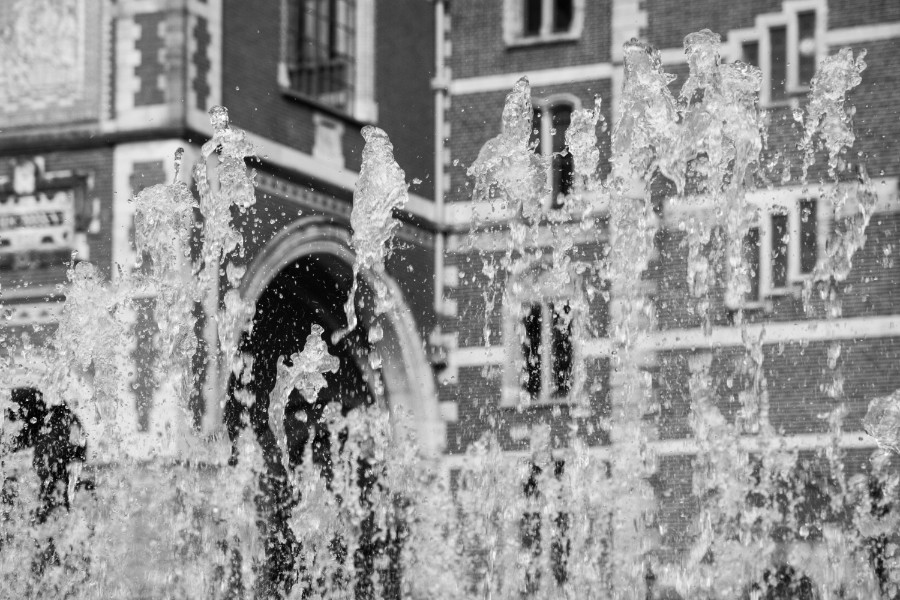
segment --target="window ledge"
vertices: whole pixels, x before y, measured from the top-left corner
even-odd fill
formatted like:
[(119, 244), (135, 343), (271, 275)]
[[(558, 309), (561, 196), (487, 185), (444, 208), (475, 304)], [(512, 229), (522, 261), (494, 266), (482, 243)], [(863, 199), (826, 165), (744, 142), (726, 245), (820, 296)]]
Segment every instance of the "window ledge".
[[(788, 85), (786, 87), (788, 95), (799, 96), (805, 95), (809, 93), (811, 89), (811, 85)], [(790, 100), (795, 101), (799, 99), (793, 98)]]
[(575, 400), (570, 396), (553, 398), (535, 399), (521, 403), (516, 399), (504, 398), (500, 405), (500, 409), (513, 410), (543, 408), (549, 408), (561, 406), (575, 406)]
[(761, 102), (760, 106), (765, 109), (791, 108), (794, 107), (795, 101), (792, 99), (784, 99), (780, 100), (769, 100), (765, 102)]
[(548, 396), (524, 401), (520, 401), (523, 397), (521, 388), (516, 387), (512, 387), (508, 384), (503, 386), (501, 399), (499, 407), (502, 409), (512, 409), (561, 406), (569, 406), (575, 404), (574, 394), (570, 393), (564, 396)]
[(767, 291), (766, 296), (769, 297), (780, 297), (791, 296), (796, 295), (796, 290), (791, 286), (773, 288)]
[(569, 43), (578, 41), (581, 36), (580, 32), (572, 31), (573, 32), (556, 33), (543, 35), (524, 37), (521, 36), (509, 38), (505, 40), (507, 48), (520, 48), (554, 44)]
[(279, 85), (279, 91), (285, 98), (302, 105), (306, 106), (333, 117), (352, 124), (360, 128), (366, 125), (375, 124), (372, 122), (361, 120), (352, 114), (344, 110), (332, 106), (317, 100), (294, 89), (283, 85)]

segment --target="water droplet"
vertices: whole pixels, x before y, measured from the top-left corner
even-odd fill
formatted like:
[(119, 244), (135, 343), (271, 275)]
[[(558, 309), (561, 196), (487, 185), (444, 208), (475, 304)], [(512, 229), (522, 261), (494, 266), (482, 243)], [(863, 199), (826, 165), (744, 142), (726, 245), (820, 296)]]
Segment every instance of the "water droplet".
[(184, 154), (184, 150), (183, 146), (176, 149), (174, 157), (174, 181), (177, 181), (179, 176)]
[(228, 110), (225, 107), (217, 105), (209, 109), (208, 113), (210, 116), (210, 121), (215, 131), (221, 131), (227, 129), (229, 124)]

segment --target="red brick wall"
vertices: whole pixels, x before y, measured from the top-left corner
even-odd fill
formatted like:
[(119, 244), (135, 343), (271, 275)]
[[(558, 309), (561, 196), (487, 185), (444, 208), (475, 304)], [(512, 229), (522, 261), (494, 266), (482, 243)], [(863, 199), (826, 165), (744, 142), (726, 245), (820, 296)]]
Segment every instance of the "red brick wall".
[[(281, 58), (281, 1), (250, 3), (237, 0), (224, 0), (222, 99), (236, 125), (311, 155), (314, 141), (313, 113), (322, 112), (344, 123), (343, 147), (346, 169), (355, 171), (359, 170), (363, 142), (356, 120), (336, 112), (317, 108), (307, 102), (284, 94), (277, 84), (278, 64)], [(377, 125), (386, 130), (394, 143), (397, 161), (406, 172), (408, 180), (421, 179), (423, 184), (412, 188), (413, 192), (430, 197), (432, 189), (430, 174), (433, 170), (433, 105), (430, 84), (434, 63), (433, 10), (431, 4), (410, 0), (376, 4), (375, 81), (379, 115)]]
[[(471, 201), (471, 182), (465, 172), (474, 161), (484, 143), (500, 133), (502, 108), (509, 89), (458, 96), (453, 96), (447, 115), (451, 132), (449, 145), (451, 154), (451, 165), (449, 170), (451, 189), (446, 201)], [(590, 82), (575, 82), (564, 85), (533, 87), (532, 97), (535, 101), (560, 93), (574, 94), (581, 102), (583, 108), (592, 108), (596, 94), (603, 99), (604, 124), (598, 127), (598, 141), (601, 151), (601, 170), (608, 173), (609, 135), (612, 128), (610, 108), (611, 104), (611, 83), (608, 79)]]
[(753, 27), (756, 14), (781, 11), (782, 4), (781, 0), (756, 0), (752, 2), (721, 2), (717, 0), (703, 0), (688, 2), (680, 2), (669, 0), (644, 0), (644, 7), (648, 16), (648, 25), (644, 32), (646, 41), (658, 48), (682, 47), (684, 37), (692, 32), (707, 28), (725, 37), (729, 29)]
[(314, 138), (313, 111), (281, 94), (277, 84), (277, 71), (280, 58), (281, 14), (280, 1), (250, 3), (237, 0), (227, 0), (223, 3), (222, 100), (235, 124), (311, 155)]
[[(862, 43), (854, 47), (855, 53), (864, 48), (868, 51), (865, 60), (868, 66), (862, 74), (862, 83), (850, 94), (849, 103), (854, 106), (853, 124), (858, 139), (854, 150), (861, 152), (870, 175), (875, 181), (878, 177), (900, 174), (900, 116), (896, 94), (900, 86), (900, 73), (895, 65), (900, 49), (900, 37), (892, 40)], [(896, 14), (889, 20), (900, 21), (900, 2), (886, 1), (872, 4), (881, 4), (887, 12)], [(866, 6), (861, 6), (862, 14), (866, 14)], [(836, 15), (831, 12), (832, 24)]]
[[(895, 314), (900, 306), (900, 262), (892, 258), (900, 231), (900, 213), (879, 213), (873, 217), (867, 229), (867, 244), (854, 255), (852, 270), (847, 280), (840, 285), (844, 317), (856, 317)], [(696, 309), (696, 299), (687, 295), (687, 264), (688, 250), (685, 234), (672, 228), (662, 231), (658, 236), (658, 260), (651, 265), (650, 274), (657, 284), (656, 301), (658, 328), (664, 329), (696, 327), (700, 325), (700, 316)], [(772, 311), (753, 309), (745, 312), (745, 317), (752, 321), (782, 321), (803, 320), (809, 318), (804, 311), (798, 286), (796, 295), (770, 297)], [(717, 281), (710, 291), (710, 316), (714, 325), (727, 326), (733, 322), (733, 311), (724, 305), (724, 267), (720, 261), (714, 263)], [(824, 307), (818, 295), (813, 294), (813, 318), (824, 318)]]
[(610, 58), (611, 22), (610, 0), (586, 0), (585, 5), (585, 16), (582, 36), (577, 40), (530, 46), (506, 47), (503, 35), (503, 0), (453, 0), (450, 4), (452, 55), (450, 62), (454, 78), (461, 78), (511, 72), (524, 72), (530, 70), (608, 62)]
[(377, 125), (387, 132), (394, 146), (394, 155), (399, 165), (404, 169), (408, 183), (417, 178), (423, 183), (410, 185), (410, 191), (428, 198), (433, 197), (434, 145), (434, 98), (431, 86), (435, 66), (434, 43), (434, 9), (432, 3), (419, 0), (392, 0), (388, 2), (376, 2), (375, 90), (379, 113)]
[[(900, 337), (848, 340), (842, 341), (842, 351), (836, 372), (827, 367), (827, 351), (832, 342), (824, 341), (807, 342), (802, 340), (764, 346), (763, 372), (766, 378), (769, 401), (769, 420), (776, 432), (791, 435), (828, 432), (828, 424), (822, 417), (843, 402), (849, 410), (844, 422), (844, 431), (860, 431), (862, 419), (871, 400), (900, 388), (900, 372), (893, 368), (900, 356)], [(661, 408), (657, 423), (661, 440), (691, 437), (688, 358), (695, 353), (688, 350), (659, 352), (657, 358), (658, 367), (654, 377), (654, 389)], [(746, 376), (742, 376), (741, 363), (746, 353), (742, 346), (715, 349), (710, 373), (711, 381), (716, 393), (716, 406), (731, 423), (741, 407), (738, 395), (748, 383)], [(830, 398), (826, 390), (839, 372), (844, 379), (844, 395), (838, 399)]]
[(900, 4), (893, 0), (829, 0), (829, 19), (831, 28), (844, 27), (851, 27), (863, 25), (875, 25), (895, 21), (900, 21)]
[(459, 368), (458, 383), (444, 385), (440, 389), (441, 400), (457, 402), (458, 409), (458, 420), (447, 424), (447, 452), (453, 454), (464, 453), (470, 445), (489, 432), (495, 432), (503, 448), (508, 451), (525, 451), (529, 450), (530, 436), (520, 437), (515, 435), (516, 430), (524, 430), (539, 425), (550, 426), (551, 442), (554, 447), (566, 447), (575, 426), (589, 444), (595, 445), (608, 443), (608, 433), (602, 422), (610, 414), (609, 393), (609, 361), (605, 359), (590, 360), (588, 367), (592, 374), (591, 389), (587, 391), (592, 412), (590, 417), (574, 415), (570, 405), (536, 405), (525, 408), (505, 407), (500, 404), (503, 375), (501, 366)]

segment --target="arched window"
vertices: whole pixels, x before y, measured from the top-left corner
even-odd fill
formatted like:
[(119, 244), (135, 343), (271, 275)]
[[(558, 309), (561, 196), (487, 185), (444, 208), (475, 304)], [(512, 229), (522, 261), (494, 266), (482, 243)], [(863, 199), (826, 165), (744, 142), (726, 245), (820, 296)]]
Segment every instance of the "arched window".
[(548, 204), (550, 208), (558, 208), (563, 205), (565, 196), (573, 190), (574, 163), (571, 155), (566, 149), (565, 134), (570, 124), (573, 111), (578, 107), (578, 100), (571, 96), (548, 98), (534, 105), (532, 142), (537, 153), (551, 158), (549, 177), (551, 182), (551, 195)]

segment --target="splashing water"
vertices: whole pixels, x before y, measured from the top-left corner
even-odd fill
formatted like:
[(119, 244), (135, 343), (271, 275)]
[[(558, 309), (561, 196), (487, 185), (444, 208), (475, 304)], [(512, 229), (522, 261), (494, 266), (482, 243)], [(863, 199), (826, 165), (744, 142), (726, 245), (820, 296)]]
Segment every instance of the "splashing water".
[[(345, 305), (347, 327), (332, 336), (335, 343), (357, 327), (356, 298), (360, 276), (372, 274), (372, 284), (375, 294), (374, 315), (386, 314), (393, 306), (391, 294), (383, 280), (386, 259), (390, 251), (389, 244), (399, 223), (393, 216), (394, 211), (405, 207), (408, 201), (408, 185), (405, 181), (405, 174), (393, 158), (393, 147), (386, 133), (377, 127), (367, 126), (361, 131), (366, 144), (363, 151), (361, 168), (354, 195), (351, 217), (352, 234), (351, 245), (355, 252), (352, 287)], [(370, 343), (380, 341), (379, 330), (373, 327), (370, 331)]]
[[(233, 362), (238, 352), (238, 338), (241, 331), (249, 331), (255, 308), (241, 296), (237, 288), (245, 271), (232, 261), (243, 256), (243, 236), (232, 223), (233, 211), (244, 212), (256, 202), (254, 182), (255, 173), (246, 168), (245, 159), (255, 157), (255, 150), (243, 131), (230, 125), (227, 109), (221, 106), (214, 106), (209, 111), (213, 132), (212, 138), (201, 147), (202, 160), (197, 163), (194, 174), (200, 198), (200, 209), (203, 216), (203, 250), (197, 277), (199, 288), (209, 294), (217, 294), (220, 272), (224, 267), (227, 282), (222, 309), (216, 306), (219, 341), (222, 354), (228, 362)], [(208, 164), (214, 160), (218, 151), (218, 163), (216, 173), (218, 177), (217, 185), (210, 181)]]
[(290, 365), (286, 364), (283, 355), (276, 364), (277, 376), (275, 386), (270, 394), (269, 415), (269, 422), (286, 460), (288, 443), (284, 428), (285, 409), (292, 391), (297, 390), (305, 402), (312, 404), (316, 402), (319, 392), (328, 384), (322, 374), (337, 371), (340, 361), (329, 354), (326, 343), (322, 337), (324, 330), (319, 324), (313, 324), (302, 351), (290, 356)]
[(170, 368), (175, 368), (181, 377), (181, 388), (178, 396), (185, 397), (190, 381), (189, 362), (196, 349), (197, 343), (193, 323), (193, 303), (198, 300), (198, 288), (192, 276), (190, 239), (193, 222), (194, 198), (187, 184), (178, 180), (183, 151), (180, 147), (175, 156), (175, 179), (171, 185), (155, 185), (140, 192), (133, 202), (135, 209), (135, 243), (141, 263), (146, 256), (151, 272), (134, 283), (156, 297), (154, 316), (159, 332), (159, 356), (164, 362), (155, 366), (157, 374), (171, 378)]
[(810, 99), (804, 121), (804, 137), (800, 147), (805, 150), (802, 178), (806, 179), (809, 168), (815, 160), (816, 141), (828, 151), (828, 170), (830, 178), (836, 177), (841, 152), (853, 145), (855, 138), (851, 125), (851, 118), (846, 109), (845, 104), (848, 93), (862, 82), (861, 73), (867, 66), (864, 60), (866, 52), (862, 51), (854, 58), (851, 48), (843, 48), (838, 53), (824, 59), (811, 83)]
[(900, 390), (887, 396), (874, 399), (870, 403), (863, 424), (865, 431), (875, 439), (880, 447), (900, 454)]
[[(485, 215), (473, 209), (471, 232), (479, 230), (481, 218), (490, 219), (493, 215), (512, 214), (509, 233), (510, 242), (498, 263), (506, 273), (522, 273), (528, 270), (534, 257), (528, 250), (530, 241), (538, 235), (537, 227), (545, 198), (550, 195), (550, 184), (547, 176), (545, 159), (537, 155), (529, 145), (532, 123), (531, 89), (527, 77), (521, 77), (506, 98), (502, 114), (501, 133), (484, 144), (475, 160), (468, 170), (468, 175), (475, 181), (473, 198), (486, 200), (489, 208)], [(487, 256), (483, 270), (488, 279), (484, 294), (486, 307), (484, 333), (484, 344), (490, 345), (490, 315), (496, 302), (496, 276), (498, 272), (495, 256)], [(511, 280), (506, 287), (515, 295), (516, 280)], [(470, 244), (475, 244), (475, 237), (470, 237)]]
[[(580, 419), (561, 435), (538, 415), (519, 456), (503, 452), (497, 429), (510, 423), (492, 416), (490, 431), (471, 446), (450, 482), (435, 464), (420, 456), (400, 425), (408, 416), (379, 402), (347, 412), (330, 402), (310, 429), (320, 445), (307, 444), (303, 460), (274, 474), (259, 444), (243, 435), (237, 466), (226, 468), (215, 444), (197, 438), (186, 425), (178, 434), (202, 469), (150, 463), (138, 478), (122, 480), (113, 465), (93, 472), (98, 485), (93, 504), (79, 504), (76, 487), (83, 474), (73, 471), (64, 495), (72, 506), (35, 525), (31, 507), (41, 504), (40, 486), (21, 469), (15, 502), (4, 508), (0, 596), (117, 597), (131, 593), (119, 579), (122, 558), (163, 565), (146, 577), (146, 593), (155, 596), (229, 598), (263, 595), (273, 543), (291, 547), (290, 563), (280, 566), (286, 598), (406, 597), (411, 598), (645, 598), (649, 571), (688, 598), (769, 597), (768, 570), (775, 564), (779, 532), (807, 527), (795, 513), (805, 494), (791, 478), (802, 462), (768, 422), (765, 329), (753, 335), (738, 307), (735, 318), (743, 336), (735, 360), (739, 377), (732, 420), (711, 373), (715, 355), (698, 352), (689, 361), (690, 428), (695, 449), (690, 470), (696, 510), (693, 529), (682, 564), (663, 564), (652, 479), (659, 466), (652, 446), (654, 398), (638, 341), (655, 327), (655, 309), (645, 275), (655, 257), (658, 216), (650, 186), (660, 175), (675, 186), (673, 206), (697, 210), (684, 223), (690, 290), (709, 333), (709, 297), (725, 264), (727, 301), (738, 306), (750, 288), (742, 242), (755, 216), (746, 198), (766, 142), (758, 104), (761, 74), (754, 66), (720, 63), (720, 37), (706, 29), (684, 39), (689, 75), (677, 98), (656, 50), (634, 39), (625, 46), (624, 87), (608, 165), (603, 165), (596, 131), (603, 122), (599, 97), (592, 108), (574, 110), (566, 138), (576, 174), (572, 189), (549, 215), (551, 157), (538, 155), (531, 144), (533, 109), (528, 79), (518, 80), (503, 105), (501, 133), (484, 145), (468, 172), (475, 182), (471, 247), (499, 232), (504, 245), (481, 256), (488, 280), (485, 304), (490, 314), (502, 283), (503, 310), (521, 318), (522, 298), (539, 289), (570, 292), (570, 315), (558, 317), (555, 331), (572, 331), (573, 345), (581, 350), (588, 338), (577, 318), (608, 285), (611, 381), (609, 412), (599, 415), (581, 366), (573, 366), (570, 397)], [(181, 382), (172, 391), (185, 413), (195, 344), (193, 305), (203, 301), (216, 322), (221, 357), (243, 385), (252, 384), (253, 365), (238, 353), (240, 334), (249, 332), (255, 308), (240, 296), (245, 243), (233, 219), (255, 203), (254, 175), (244, 164), (254, 151), (222, 106), (209, 111), (214, 133), (194, 171), (200, 203), (178, 177), (182, 153), (176, 155), (175, 182), (146, 189), (134, 199), (136, 245), (143, 264), (110, 283), (88, 262), (72, 265), (58, 328), (48, 348), (33, 350), (47, 365), (42, 385), (51, 406), (67, 402), (87, 416), (84, 433), (106, 462), (124, 461), (129, 432), (121, 430), (121, 400), (130, 378), (121, 365), (138, 300), (153, 297), (157, 322), (155, 379)], [(853, 515), (848, 531), (820, 516), (822, 545), (830, 568), (818, 581), (830, 597), (876, 598), (878, 586), (867, 565), (868, 539), (895, 534), (899, 516), (888, 504), (899, 486), (884, 452), (873, 454), (871, 480), (844, 473), (841, 343), (826, 349), (833, 408), (823, 414), (829, 437), (816, 456), (827, 464), (830, 515)], [(399, 224), (392, 214), (407, 205), (408, 188), (386, 133), (369, 126), (352, 214), (353, 282), (345, 307), (347, 326), (330, 340), (336, 345), (356, 327), (359, 280), (371, 281), (375, 297), (368, 341), (377, 345), (384, 333), (378, 318), (396, 307), (385, 277), (390, 244)], [(846, 96), (860, 81), (864, 57), (845, 50), (825, 60), (814, 80), (804, 124), (804, 180), (815, 159), (816, 143), (828, 150), (828, 174), (837, 184), (845, 151), (854, 141)], [(267, 417), (283, 460), (289, 452), (284, 413), (295, 389), (311, 407), (340, 361), (329, 353), (322, 326), (313, 325), (302, 351), (279, 359)], [(845, 280), (877, 201), (863, 170), (858, 185), (834, 185), (832, 208), (856, 210), (830, 242), (813, 280)], [(900, 396), (896, 393), (872, 401), (863, 426), (883, 450), (900, 453)], [(190, 235), (195, 207), (203, 214), (201, 257), (191, 264)], [(605, 255), (586, 257), (577, 248), (583, 240), (608, 247)], [(584, 433), (607, 435), (612, 445), (598, 450), (585, 442)], [(513, 414), (539, 415), (525, 393)], [(275, 538), (263, 525), (276, 517), (286, 523)], [(49, 568), (35, 584), (28, 575), (36, 563)], [(256, 408), (254, 394), (242, 390), (245, 408)], [(136, 513), (155, 530), (134, 530)], [(285, 497), (260, 501), (277, 486)], [(59, 560), (45, 561), (49, 539)], [(884, 498), (872, 500), (871, 485), (880, 485)], [(372, 349), (369, 364), (377, 373), (380, 361)], [(506, 357), (520, 373), (521, 358)]]

